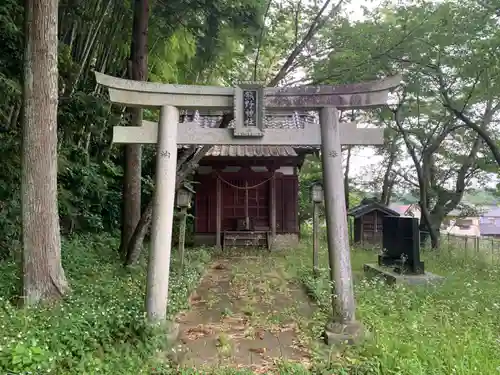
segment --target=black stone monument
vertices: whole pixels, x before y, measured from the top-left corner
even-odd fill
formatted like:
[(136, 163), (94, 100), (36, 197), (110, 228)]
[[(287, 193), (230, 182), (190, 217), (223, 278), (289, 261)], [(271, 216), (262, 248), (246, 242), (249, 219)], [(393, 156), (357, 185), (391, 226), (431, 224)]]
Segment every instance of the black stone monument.
[(379, 266), (394, 267), (394, 272), (400, 274), (424, 275), (424, 262), (420, 261), (420, 235), (418, 219), (409, 217), (387, 216), (383, 218), (383, 254), (379, 255), (378, 262)]

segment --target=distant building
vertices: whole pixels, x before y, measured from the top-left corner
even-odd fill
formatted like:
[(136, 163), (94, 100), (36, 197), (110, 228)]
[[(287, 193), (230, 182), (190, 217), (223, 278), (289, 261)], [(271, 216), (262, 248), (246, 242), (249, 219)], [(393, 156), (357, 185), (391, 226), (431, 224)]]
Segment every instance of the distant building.
[(397, 212), (400, 216), (407, 217), (411, 217), (418, 218), (420, 221), (421, 215), (421, 210), (419, 204), (416, 203), (410, 204), (393, 203), (389, 205), (389, 209), (390, 209)]
[(479, 218), (479, 224), (480, 232), (481, 236), (496, 237), (500, 237), (500, 207), (494, 207), (484, 214)]
[(479, 226), (479, 218), (475, 217), (466, 217), (464, 218), (454, 218), (448, 219), (443, 221), (441, 228), (441, 233), (448, 234), (456, 236), (479, 237), (481, 234)]

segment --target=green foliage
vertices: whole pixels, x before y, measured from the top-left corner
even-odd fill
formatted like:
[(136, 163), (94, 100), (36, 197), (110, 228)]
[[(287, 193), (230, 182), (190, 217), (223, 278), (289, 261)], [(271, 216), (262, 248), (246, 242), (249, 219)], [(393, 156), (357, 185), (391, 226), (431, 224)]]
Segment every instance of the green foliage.
[[(311, 184), (317, 181), (322, 182), (322, 167), (320, 158), (312, 155), (308, 155), (300, 171), (299, 178), (299, 220), (301, 224), (308, 220), (312, 219), (312, 204), (310, 196), (310, 188)], [(360, 203), (362, 197), (357, 192), (351, 191), (349, 193), (349, 207), (353, 207)], [(323, 215), (322, 210), (319, 215)]]
[[(415, 34), (407, 42), (390, 53), (387, 62), (400, 67), (407, 78), (406, 98), (400, 100), (401, 108), (396, 128), (404, 139), (408, 153), (421, 158), (421, 162), (416, 163), (420, 192), (426, 194), (420, 200), (425, 202), (431, 214), (432, 221), (431, 225), (438, 228), (445, 214), (456, 208), (462, 198), (465, 188), (470, 186), (473, 178), (484, 179), (485, 158), (492, 160), (487, 150), (481, 149), (476, 132), (466, 128), (454, 129), (460, 123), (443, 105), (446, 96), (483, 125), (484, 130), (491, 129), (490, 116), (494, 116), (498, 109), (492, 105), (497, 87), (497, 64), (488, 58), (482, 59), (482, 55), (490, 56), (484, 45), (498, 39), (498, 32), (492, 26), (484, 9), (471, 6), (475, 2), (470, 2), (465, 6), (449, 3), (404, 9), (394, 9), (390, 11), (395, 23), (408, 29), (415, 29)], [(457, 182), (451, 189), (448, 184), (451, 179)], [(479, 107), (491, 108), (491, 112), (479, 110)], [(484, 23), (478, 26), (477, 19), (485, 19)], [(424, 30), (431, 27), (434, 32), (428, 33)], [(410, 183), (417, 180), (410, 178)], [(404, 60), (406, 64), (397, 63)]]
[[(325, 365), (335, 374), (396, 374), (405, 375), (452, 374), (466, 375), (475, 373), (494, 374), (500, 365), (498, 354), (498, 338), (496, 334), (500, 328), (498, 317), (500, 292), (497, 286), (500, 281), (499, 267), (477, 254), (465, 258), (459, 249), (450, 248), (423, 254), (427, 269), (446, 277), (444, 284), (433, 287), (412, 287), (401, 285), (390, 287), (380, 280), (368, 280), (363, 277), (363, 264), (376, 261), (376, 253), (362, 249), (355, 249), (351, 251), (355, 281), (355, 290), (357, 305), (357, 317), (371, 333), (371, 337), (362, 345), (355, 348), (347, 348), (330, 363)], [(306, 261), (307, 267), (301, 271), (301, 279), (322, 310), (316, 324), (316, 333), (318, 336), (331, 313), (330, 287), (328, 269), (324, 266), (318, 279), (313, 276), (310, 264)], [(322, 246), (320, 264), (327, 264), (326, 248)]]
[[(108, 235), (89, 236), (76, 236), (63, 243), (63, 264), (73, 289), (71, 295), (59, 305), (28, 309), (18, 309), (9, 302), (17, 284), (17, 266), (12, 262), (5, 262), (0, 265), (0, 325), (2, 332), (0, 339), (0, 372), (22, 373), (30, 371), (38, 373), (47, 372), (58, 374), (151, 374), (154, 367), (161, 368), (155, 359), (155, 351), (165, 349), (165, 336), (146, 325), (143, 312), (146, 273), (144, 262), (130, 271), (124, 269), (116, 251), (118, 240)], [(174, 256), (170, 281), (169, 312), (170, 317), (187, 307), (187, 296), (197, 283), (210, 256), (205, 249), (193, 249), (188, 252), (184, 268), (181, 273)]]
[[(185, 244), (187, 246), (194, 246), (194, 231), (195, 217), (191, 214), (188, 213), (187, 216), (186, 221)], [(172, 240), (174, 245), (176, 246), (178, 245), (179, 231), (179, 224), (181, 215), (178, 211), (174, 217), (174, 222), (172, 234)]]
[(0, 33), (2, 37), (0, 40), (0, 51), (10, 58), (0, 58), (0, 92), (6, 92), (10, 94), (20, 94), (21, 90), (18, 81), (21, 75), (22, 69), (22, 65), (17, 63), (22, 59), (23, 50), (18, 48), (23, 39), (22, 23), (23, 13), (23, 8), (20, 2), (16, 0), (6, 0), (0, 7)]
[(312, 204), (310, 196), (310, 187), (314, 182), (318, 181), (322, 182), (322, 177), (321, 162), (317, 156), (307, 156), (305, 161), (300, 171), (299, 178), (299, 222), (301, 223), (312, 218)]
[[(132, 2), (115, 0), (92, 0), (81, 2), (62, 0), (59, 5), (59, 110), (58, 114), (59, 164), (59, 210), (63, 233), (113, 231), (118, 229), (121, 221), (122, 147), (111, 146), (112, 126), (127, 124), (129, 119), (123, 107), (111, 105), (103, 89), (95, 84), (93, 69), (116, 76), (125, 76), (130, 49), (132, 18)], [(253, 45), (261, 22), (264, 4), (257, 0), (244, 0), (230, 3), (218, 0), (191, 0), (187, 2), (175, 1), (160, 1), (151, 3), (149, 30), (149, 80), (176, 83), (195, 83), (216, 81), (225, 71), (228, 63), (234, 64), (232, 51), (239, 45)], [(19, 247), (20, 231), (20, 194), (21, 89), (23, 58), (23, 6), (18, 0), (8, 0), (0, 5), (0, 93), (3, 99), (0, 103), (0, 151), (4, 157), (0, 170), (0, 258), (10, 258)], [(145, 202), (151, 196), (155, 153), (153, 147), (143, 147), (143, 197)], [(145, 111), (145, 118), (157, 119), (156, 111)]]
[[(463, 2), (384, 3), (370, 12), (362, 22), (332, 22), (332, 27), (322, 29), (323, 37), (318, 46), (326, 49), (325, 57), (316, 61), (310, 74), (316, 83), (341, 83), (367, 80), (398, 73), (403, 75), (403, 85), (394, 98), (392, 108), (372, 113), (367, 116), (370, 120), (386, 128), (386, 144), (380, 152), (385, 158), (384, 167), (375, 172), (377, 184), (382, 185), (387, 168), (393, 171), (392, 181), (397, 181), (398, 187), (407, 191), (417, 186), (422, 194), (419, 198), (430, 213), (431, 227), (438, 228), (444, 215), (457, 207), (465, 190), (475, 183), (488, 183), (498, 168), (490, 150), (481, 143), (477, 132), (464, 124), (461, 118), (449, 108), (455, 108), (483, 130), (495, 141), (497, 125), (491, 120), (498, 116), (499, 76), (499, 52), (497, 48), (500, 35), (497, 25), (497, 18), (483, 2), (472, 0)], [(408, 168), (408, 160), (412, 163), (412, 168)]]

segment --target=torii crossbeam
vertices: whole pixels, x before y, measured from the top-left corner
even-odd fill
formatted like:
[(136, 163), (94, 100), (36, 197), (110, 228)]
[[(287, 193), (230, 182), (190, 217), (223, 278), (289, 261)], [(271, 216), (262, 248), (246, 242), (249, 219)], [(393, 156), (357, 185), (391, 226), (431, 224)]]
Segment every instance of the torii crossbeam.
[[(310, 86), (283, 88), (266, 88), (254, 83), (244, 83), (232, 88), (204, 86), (160, 84), (127, 80), (96, 73), (97, 82), (108, 88), (111, 101), (128, 106), (151, 107), (161, 108), (159, 124), (144, 121), (141, 127), (114, 127), (113, 141), (117, 143), (157, 143), (156, 185), (152, 229), (152, 244), (149, 260), (146, 310), (150, 321), (162, 321), (166, 318), (173, 215), (174, 211), (175, 181), (178, 145), (260, 145), (321, 146), (330, 271), (332, 283), (332, 302), (334, 314), (325, 331), (328, 342), (344, 341), (359, 334), (360, 326), (355, 317), (355, 307), (348, 235), (341, 154), (341, 144), (358, 145), (374, 145), (383, 143), (383, 129), (359, 129), (356, 123), (339, 124), (338, 109), (366, 108), (382, 106), (387, 103), (389, 91), (400, 84), (401, 76), (395, 76), (373, 82), (332, 86)], [(203, 128), (195, 121), (179, 124), (179, 109), (234, 111), (233, 129)], [(309, 110), (319, 111), (319, 124), (305, 121), (302, 127), (291, 129), (272, 129), (267, 126), (268, 119), (278, 112), (295, 112)]]

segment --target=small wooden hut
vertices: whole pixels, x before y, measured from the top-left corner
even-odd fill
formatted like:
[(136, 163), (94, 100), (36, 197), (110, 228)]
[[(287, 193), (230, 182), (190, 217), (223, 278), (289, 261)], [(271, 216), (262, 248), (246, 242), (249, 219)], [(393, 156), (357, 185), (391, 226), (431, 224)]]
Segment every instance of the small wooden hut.
[(359, 205), (349, 210), (348, 215), (354, 218), (353, 239), (354, 243), (370, 244), (377, 245), (382, 243), (383, 225), (383, 217), (388, 216), (400, 216), (400, 214), (373, 199), (363, 199)]

